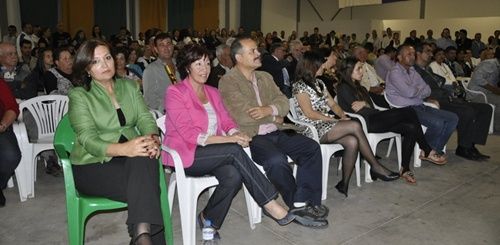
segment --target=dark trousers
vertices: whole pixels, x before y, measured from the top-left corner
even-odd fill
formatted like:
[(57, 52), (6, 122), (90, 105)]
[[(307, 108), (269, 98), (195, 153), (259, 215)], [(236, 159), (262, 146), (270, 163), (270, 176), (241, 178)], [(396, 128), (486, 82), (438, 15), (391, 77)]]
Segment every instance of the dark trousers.
[(13, 174), (19, 163), (21, 159), (21, 154), (16, 137), (11, 126), (6, 131), (0, 134), (0, 189), (5, 189), (8, 181)]
[[(286, 204), (291, 208), (294, 202), (303, 202), (308, 201), (314, 205), (321, 205), (322, 177), (322, 158), (319, 144), (312, 139), (296, 133), (288, 133), (279, 130), (265, 135), (258, 135), (253, 137), (250, 143), (250, 148), (253, 160), (264, 168), (267, 176), (281, 194)], [(298, 166), (296, 180), (294, 179), (291, 168), (287, 160), (287, 154)]]
[(78, 191), (86, 195), (104, 197), (114, 200), (128, 203), (128, 216), (127, 223), (129, 226), (129, 233), (132, 235), (134, 225), (140, 223), (147, 223), (151, 224), (151, 233), (153, 235), (153, 240), (164, 238), (164, 234), (160, 232), (163, 226), (163, 222), (160, 204), (159, 169), (158, 160), (145, 157), (114, 157), (109, 162), (80, 165), (72, 165), (74, 174), (75, 185)]
[(455, 113), (459, 119), (457, 129), (458, 145), (465, 148), (469, 148), (476, 144), (484, 145), (487, 139), (492, 112), (492, 108), (488, 104), (468, 102), (454, 102), (440, 101), (441, 109)]
[(410, 161), (416, 141), (424, 152), (428, 153), (432, 150), (426, 140), (422, 130), (421, 125), (415, 112), (412, 108), (408, 107), (404, 108), (396, 108), (369, 115), (368, 132), (373, 133), (377, 133), (392, 132), (401, 134), (402, 138), (402, 165), (403, 171), (410, 170)]
[(263, 206), (272, 200), (276, 199), (278, 194), (274, 187), (255, 165), (242, 148), (242, 147), (234, 143), (226, 143), (222, 144), (215, 144), (204, 146), (198, 146), (196, 149), (193, 165), (185, 169), (185, 173), (190, 176), (203, 176), (208, 174), (216, 177), (219, 183), (209, 200), (207, 205), (203, 211), (204, 217), (210, 220), (215, 228), (220, 228), (228, 212), (233, 199), (240, 189), (243, 183), (259, 206)]

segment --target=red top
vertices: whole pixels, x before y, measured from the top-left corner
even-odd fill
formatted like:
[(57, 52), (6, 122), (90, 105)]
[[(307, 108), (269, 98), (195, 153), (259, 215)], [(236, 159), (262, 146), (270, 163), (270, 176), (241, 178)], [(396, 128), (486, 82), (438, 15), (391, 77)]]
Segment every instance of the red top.
[(5, 81), (6, 80), (0, 79), (0, 119), (2, 118), (5, 112), (9, 110), (13, 110), (16, 114), (16, 116), (19, 115), (19, 107), (9, 87)]

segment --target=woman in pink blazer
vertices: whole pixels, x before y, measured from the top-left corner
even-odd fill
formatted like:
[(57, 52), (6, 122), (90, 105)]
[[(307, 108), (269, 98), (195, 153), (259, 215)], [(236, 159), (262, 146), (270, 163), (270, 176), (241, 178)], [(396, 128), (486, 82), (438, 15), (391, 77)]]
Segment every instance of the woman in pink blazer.
[[(250, 138), (239, 131), (236, 124), (227, 111), (216, 88), (205, 85), (209, 75), (211, 66), (208, 51), (200, 46), (194, 45), (188, 45), (180, 52), (177, 59), (178, 70), (183, 80), (179, 83), (168, 87), (165, 97), (166, 118), (165, 123), (166, 132), (163, 144), (177, 151), (180, 155), (187, 175), (196, 176), (212, 175), (216, 177), (219, 183), (205, 208), (198, 216), (199, 224), (208, 224), (204, 220), (210, 220), (211, 226), (217, 230), (221, 227), (229, 209), (233, 198), (238, 192), (243, 182), (252, 196), (268, 215), (281, 225), (289, 224), (295, 217), (276, 202), (278, 192), (265, 176), (260, 172), (242, 148), (248, 146)], [(173, 161), (169, 153), (163, 152), (164, 163), (169, 166), (173, 166)], [(220, 237), (217, 232), (215, 237)]]

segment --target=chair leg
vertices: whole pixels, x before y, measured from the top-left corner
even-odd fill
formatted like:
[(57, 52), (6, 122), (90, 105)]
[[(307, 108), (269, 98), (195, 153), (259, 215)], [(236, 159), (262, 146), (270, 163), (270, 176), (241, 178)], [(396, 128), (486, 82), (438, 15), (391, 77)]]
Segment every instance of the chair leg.
[(419, 158), (420, 154), (420, 148), (418, 143), (416, 143), (414, 149), (414, 165), (415, 169), (417, 167), (421, 167), (421, 159)]
[[(365, 159), (363, 162), (365, 166), (365, 182), (368, 183), (372, 183), (373, 181), (371, 177), (370, 172), (371, 167)], [(370, 147), (374, 155), (376, 155), (376, 151), (377, 143), (379, 142), (373, 142), (372, 140), (368, 139), (369, 141)]]
[(178, 187), (178, 196), (182, 233), (183, 240), (183, 244), (188, 245), (194, 245), (196, 242), (196, 212), (198, 193), (194, 193), (194, 191), (187, 188), (180, 190)]
[(261, 223), (261, 217), (262, 219), (261, 213), (261, 209), (252, 197), (245, 186), (243, 186), (248, 213), (250, 226), (252, 230), (255, 229), (255, 224), (260, 223)]
[(175, 173), (172, 173), (170, 177), (168, 188), (168, 199), (169, 203), (170, 213), (172, 213), (173, 203), (174, 198), (175, 194), (177, 181), (176, 182), (176, 177)]
[(396, 140), (396, 144), (397, 158), (398, 166), (398, 170), (401, 170), (402, 164), (402, 140), (400, 136), (399, 136), (394, 140)]
[(355, 163), (356, 176), (357, 186), (360, 187), (361, 187), (361, 183), (360, 170), (360, 155), (358, 152), (358, 155), (357, 159)]
[(394, 138), (391, 138), (389, 142), (388, 148), (387, 150), (386, 157), (387, 159), (390, 155), (390, 151), (391, 152), (394, 141)]

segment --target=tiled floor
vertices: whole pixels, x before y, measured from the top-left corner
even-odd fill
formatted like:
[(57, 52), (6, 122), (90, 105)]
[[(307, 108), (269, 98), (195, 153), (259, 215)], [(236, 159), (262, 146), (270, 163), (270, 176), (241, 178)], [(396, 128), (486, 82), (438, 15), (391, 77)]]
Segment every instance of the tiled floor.
[[(330, 223), (328, 229), (318, 230), (308, 229), (294, 224), (284, 227), (279, 226), (267, 217), (253, 230), (249, 228), (244, 197), (241, 191), (236, 198), (220, 232), (222, 237), (221, 245), (246, 244), (252, 245), (261, 244), (455, 244), (500, 244), (500, 135), (489, 136), (488, 146), (480, 147), (481, 151), (492, 156), (489, 162), (471, 162), (455, 156), (452, 151), (456, 148), (455, 135), (449, 142), (449, 163), (445, 166), (436, 166), (424, 162), (421, 168), (416, 168), (417, 186), (411, 186), (399, 180), (393, 183), (377, 181), (357, 188), (352, 180), (348, 199), (343, 198), (333, 187), (339, 179), (336, 168), (332, 167), (330, 173), (328, 198), (324, 203), (332, 209), (328, 219)], [(36, 186), (36, 198), (20, 203), (16, 187), (5, 191), (8, 201), (7, 206), (0, 209), (0, 244), (67, 244), (66, 216), (63, 179), (46, 175), (39, 168)], [(125, 224), (126, 212), (98, 214), (89, 220), (86, 227), (86, 244), (129, 244)], [(182, 244), (177, 198), (174, 203), (173, 218), (175, 244)], [(395, 170), (394, 153), (391, 158), (381, 160), (388, 166)], [(206, 194), (200, 198), (198, 210), (206, 201)], [(386, 143), (382, 143), (379, 150), (383, 152), (386, 148)], [(200, 240), (200, 231), (196, 237)]]

